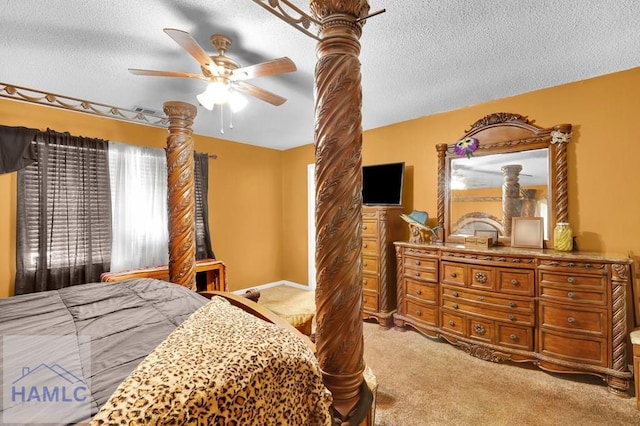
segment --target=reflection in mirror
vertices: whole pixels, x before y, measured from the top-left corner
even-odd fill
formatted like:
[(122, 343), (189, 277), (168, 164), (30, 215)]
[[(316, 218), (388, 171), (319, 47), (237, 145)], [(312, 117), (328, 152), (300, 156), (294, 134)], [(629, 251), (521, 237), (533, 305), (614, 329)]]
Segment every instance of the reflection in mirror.
[(451, 236), (475, 235), (483, 231), (497, 231), (498, 235), (506, 237), (511, 235), (511, 217), (542, 217), (544, 221), (545, 238), (548, 238), (549, 228), (549, 152), (547, 148), (479, 156), (451, 158), (449, 167), (451, 196), (450, 203)]

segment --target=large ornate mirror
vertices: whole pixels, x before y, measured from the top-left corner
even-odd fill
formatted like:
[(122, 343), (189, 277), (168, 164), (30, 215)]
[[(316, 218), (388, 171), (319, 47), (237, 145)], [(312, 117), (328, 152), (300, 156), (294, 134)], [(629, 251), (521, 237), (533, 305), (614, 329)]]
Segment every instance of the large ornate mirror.
[(445, 242), (463, 242), (465, 237), (478, 235), (497, 236), (498, 245), (511, 245), (511, 226), (513, 217), (543, 217), (545, 246), (552, 247), (551, 235), (556, 222), (567, 222), (566, 144), (570, 137), (571, 125), (563, 124), (548, 128), (538, 128), (523, 116), (507, 113), (495, 113), (480, 119), (459, 139), (473, 142), (466, 150), (456, 149), (456, 144), (437, 144), (438, 158), (438, 222), (442, 227)]

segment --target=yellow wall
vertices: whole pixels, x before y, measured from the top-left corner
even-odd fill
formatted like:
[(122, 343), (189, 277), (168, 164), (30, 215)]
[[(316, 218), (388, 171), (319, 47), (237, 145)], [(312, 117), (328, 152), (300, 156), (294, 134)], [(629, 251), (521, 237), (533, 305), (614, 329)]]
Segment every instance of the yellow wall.
[[(228, 269), (228, 280), (231, 291), (276, 281), (282, 278), (282, 248), (280, 244), (282, 232), (282, 151), (268, 149), (211, 138), (194, 136), (196, 151), (218, 154), (218, 159), (209, 161), (209, 186), (210, 224), (213, 248), (218, 258), (224, 261)], [(0, 100), (0, 124), (10, 126), (20, 126), (69, 132), (74, 135), (94, 137), (140, 145), (165, 147), (167, 135), (166, 129), (130, 123), (7, 100)], [(0, 199), (6, 200), (0, 206), (0, 297), (5, 297), (13, 294), (13, 283), (15, 275), (16, 173), (0, 175)]]
[[(637, 185), (640, 180), (640, 169), (637, 165), (637, 143), (632, 124), (640, 111), (640, 67), (621, 72), (420, 118), (364, 132), (363, 139), (363, 164), (403, 161), (407, 164), (404, 196), (404, 211), (423, 210), (430, 213), (430, 225), (435, 225), (437, 167), (436, 144), (454, 142), (479, 118), (495, 112), (510, 112), (525, 115), (542, 127), (571, 122), (574, 136), (568, 147), (569, 183), (569, 218), (581, 250), (612, 252), (624, 255), (633, 250), (637, 261), (640, 254), (640, 225), (637, 218), (640, 207)], [(219, 159), (210, 161), (210, 222), (213, 246), (217, 256), (227, 264), (230, 288), (236, 290), (282, 280), (307, 284), (307, 164), (314, 163), (314, 150), (311, 144), (283, 152), (211, 138), (195, 136), (196, 151), (219, 154)], [(142, 145), (165, 146), (166, 130), (0, 99), (0, 124), (44, 128)], [(0, 296), (11, 295), (15, 270), (15, 173), (0, 176), (0, 197), (5, 200), (0, 207)]]
[[(435, 144), (455, 142), (478, 119), (494, 112), (509, 112), (524, 115), (541, 127), (548, 127), (562, 123), (572, 123), (574, 136), (568, 147), (569, 203), (569, 220), (577, 237), (577, 245), (580, 250), (616, 253), (625, 256), (631, 250), (639, 261), (640, 251), (640, 189), (640, 168), (638, 164), (640, 149), (634, 125), (640, 111), (640, 67), (630, 70), (550, 88), (416, 119), (364, 132), (363, 139), (363, 163), (369, 164), (399, 161), (406, 161), (412, 192), (404, 204), (405, 213), (415, 209), (429, 212), (432, 226), (436, 215), (437, 165)], [(283, 268), (283, 275), (292, 281), (306, 283), (307, 256), (306, 251), (306, 223), (294, 221), (285, 225), (284, 233), (299, 250), (291, 252)], [(293, 179), (301, 179), (307, 163), (313, 162), (313, 146), (306, 146), (284, 155), (284, 167)], [(294, 188), (299, 192), (285, 194), (284, 209), (290, 217), (306, 217), (306, 193), (304, 188)], [(427, 84), (424, 88), (424, 96), (429, 97), (429, 88)]]

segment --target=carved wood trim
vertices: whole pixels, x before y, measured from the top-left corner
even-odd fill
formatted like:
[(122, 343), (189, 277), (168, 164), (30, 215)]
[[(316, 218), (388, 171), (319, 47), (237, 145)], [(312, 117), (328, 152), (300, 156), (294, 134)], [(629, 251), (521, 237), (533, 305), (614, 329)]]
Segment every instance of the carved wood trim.
[(442, 251), (441, 255), (443, 260), (447, 260), (447, 258), (460, 259), (466, 259), (488, 261), (502, 263), (512, 263), (519, 266), (526, 265), (535, 265), (535, 259), (524, 257), (513, 257), (498, 255), (469, 253)]
[(607, 265), (601, 263), (579, 262), (572, 261), (568, 260), (564, 261), (558, 260), (539, 260), (539, 265), (542, 266), (556, 267), (573, 268), (577, 268), (586, 269), (590, 271), (594, 271), (599, 270), (603, 273), (607, 273)]
[(520, 122), (526, 124), (532, 124), (532, 122), (527, 119), (527, 117), (517, 114), (502, 112), (490, 114), (478, 120), (472, 124), (469, 130), (465, 131), (465, 134), (476, 128), (492, 125), (515, 121)]

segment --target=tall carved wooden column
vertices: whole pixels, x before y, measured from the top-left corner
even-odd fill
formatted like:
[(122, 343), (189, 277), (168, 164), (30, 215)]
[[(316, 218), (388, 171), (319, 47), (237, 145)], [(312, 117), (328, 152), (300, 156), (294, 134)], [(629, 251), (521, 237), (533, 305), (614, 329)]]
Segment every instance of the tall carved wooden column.
[(568, 209), (567, 154), (567, 145), (571, 138), (571, 125), (567, 124), (563, 124), (554, 127), (554, 129), (551, 133), (552, 138), (551, 142), (555, 147), (555, 161), (556, 175), (560, 178), (555, 182), (556, 198), (556, 222), (568, 222)]
[(191, 126), (197, 113), (196, 107), (187, 103), (174, 101), (163, 104), (164, 113), (169, 118), (169, 135), (167, 139), (167, 148), (169, 224), (169, 277), (170, 281), (196, 290), (196, 282), (195, 255), (196, 251), (195, 236), (195, 198), (194, 163), (194, 145)]
[[(445, 194), (450, 184), (446, 179), (446, 153), (449, 146), (445, 143), (435, 145), (436, 146), (438, 161), (438, 168), (437, 172), (438, 180), (437, 205), (437, 225), (441, 226), (444, 230), (445, 220)], [(443, 231), (443, 240), (446, 237)]]
[(369, 6), (367, 0), (311, 0), (310, 8), (315, 18), (321, 22), (317, 51), (318, 59), (315, 72), (315, 104), (316, 117), (314, 138), (316, 157), (315, 179), (316, 183), (316, 256), (317, 278), (316, 298), (317, 328), (316, 333), (317, 355), (325, 384), (333, 396), (334, 416), (349, 425), (360, 414), (371, 407), (371, 394), (364, 382), (362, 307), (362, 231), (361, 166), (362, 122), (361, 107), (362, 97), (360, 64), (359, 60), (362, 23), (355, 20), (368, 16)]

